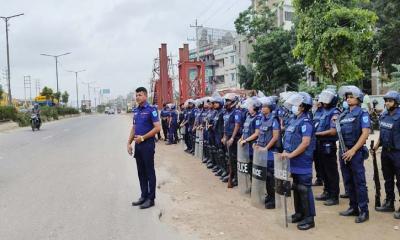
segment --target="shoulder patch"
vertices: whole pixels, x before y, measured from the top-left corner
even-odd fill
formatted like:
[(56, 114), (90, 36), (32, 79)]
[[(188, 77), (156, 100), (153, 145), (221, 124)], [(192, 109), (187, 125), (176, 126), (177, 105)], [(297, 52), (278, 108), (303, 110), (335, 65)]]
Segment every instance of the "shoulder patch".
[(303, 125), (301, 129), (303, 134), (304, 133), (305, 133), (307, 129), (307, 126), (305, 125)]
[(364, 123), (368, 123), (369, 119), (369, 117), (367, 116), (363, 116), (363, 118), (362, 119)]
[(260, 124), (260, 120), (257, 119), (256, 121), (256, 125), (259, 125)]
[(157, 117), (158, 114), (156, 110), (153, 110), (152, 115), (155, 117)]
[(235, 115), (235, 120), (239, 120), (239, 116), (237, 115)]

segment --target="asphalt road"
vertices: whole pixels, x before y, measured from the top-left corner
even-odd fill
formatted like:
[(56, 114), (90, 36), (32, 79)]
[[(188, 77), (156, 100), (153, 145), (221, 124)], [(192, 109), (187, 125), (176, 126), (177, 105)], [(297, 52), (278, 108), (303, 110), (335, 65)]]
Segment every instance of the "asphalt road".
[(31, 240), (58, 239), (74, 240), (133, 239), (189, 239), (181, 236), (173, 229), (159, 221), (160, 208), (156, 207), (151, 209), (143, 210), (131, 206), (132, 200), (136, 200), (139, 195), (139, 187), (134, 159), (128, 156), (126, 152), (126, 142), (129, 131), (129, 117), (121, 115), (94, 115), (63, 120), (45, 124), (40, 132), (32, 132), (28, 127), (7, 132), (0, 133), (0, 240), (12, 240), (27, 239)]

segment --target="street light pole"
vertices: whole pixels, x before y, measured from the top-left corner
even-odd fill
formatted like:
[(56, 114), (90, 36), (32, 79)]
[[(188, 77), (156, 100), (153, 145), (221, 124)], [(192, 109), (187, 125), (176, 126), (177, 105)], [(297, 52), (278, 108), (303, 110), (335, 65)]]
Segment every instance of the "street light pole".
[(62, 56), (64, 56), (70, 54), (71, 54), (71, 52), (67, 52), (69, 53), (66, 53), (58, 55), (42, 54), (39, 55), (50, 57), (54, 57), (55, 58), (56, 66), (56, 76), (57, 88), (57, 92), (59, 92), (59, 86), (58, 71), (58, 58)]
[(89, 104), (90, 102), (89, 108), (91, 108), (91, 103), (90, 88), (90, 84), (92, 84), (96, 82), (94, 81), (90, 82), (82, 82), (83, 84), (87, 84), (88, 86), (88, 96)]
[(10, 67), (9, 48), (9, 40), (8, 31), (9, 31), (8, 27), (9, 27), (8, 23), (9, 19), (17, 17), (24, 15), (25, 14), (17, 14), (19, 15), (15, 15), (7, 17), (0, 17), (1, 18), (5, 21), (6, 27), (6, 37), (7, 59), (7, 74), (8, 92), (8, 104), (11, 105), (12, 105), (12, 96), (11, 91), (10, 76), (11, 78), (10, 71)]
[(78, 73), (86, 71), (84, 68), (83, 70), (75, 71), (69, 71), (67, 72), (75, 73), (76, 81), (76, 99), (77, 109), (79, 109), (79, 101), (78, 97), (79, 97), (78, 93), (79, 95), (78, 90)]

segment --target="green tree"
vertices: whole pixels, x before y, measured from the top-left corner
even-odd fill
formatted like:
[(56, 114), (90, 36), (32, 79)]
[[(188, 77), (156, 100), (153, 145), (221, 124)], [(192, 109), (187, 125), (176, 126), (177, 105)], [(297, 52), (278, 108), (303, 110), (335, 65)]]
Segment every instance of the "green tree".
[(3, 90), (2, 85), (0, 85), (0, 101), (3, 100), (3, 95), (4, 91)]
[(297, 44), (294, 50), (294, 55), (300, 59), (304, 59), (304, 63), (324, 79), (331, 83), (338, 84), (351, 80), (353, 81), (362, 78), (364, 74), (361, 68), (362, 57), (366, 56), (362, 54), (362, 46), (373, 40), (374, 32), (374, 28), (377, 20), (377, 16), (374, 12), (359, 7), (365, 0), (322, 0), (318, 1), (310, 0), (293, 0), (296, 15), (295, 20), (295, 24), (297, 39)]
[(53, 90), (50, 88), (46, 86), (42, 89), (42, 90), (40, 94), (42, 95), (40, 96), (45, 96), (47, 100), (50, 100), (53, 96)]
[(252, 65), (245, 66), (243, 65), (239, 65), (238, 68), (238, 72), (239, 82), (242, 88), (249, 89), (250, 89), (253, 87), (254, 79), (254, 75), (255, 73), (253, 68)]
[(253, 47), (254, 48), (254, 52), (250, 54), (250, 58), (255, 64), (255, 77), (253, 85), (253, 88), (264, 91), (268, 93), (275, 93), (286, 85), (288, 85), (290, 89), (297, 89), (298, 81), (301, 79), (305, 72), (304, 65), (295, 60), (292, 54), (292, 51), (295, 43), (294, 38), (294, 31), (286, 31), (282, 29), (276, 29), (268, 34), (258, 37), (256, 42)]
[(52, 97), (55, 99), (57, 99), (58, 102), (60, 102), (61, 94), (61, 92), (55, 92)]
[(246, 36), (248, 40), (253, 40), (262, 35), (266, 34), (270, 31), (275, 28), (276, 15), (268, 7), (265, 0), (261, 0), (259, 4), (257, 11), (252, 7), (250, 7), (246, 10), (240, 13), (238, 18), (234, 22), (237, 33), (241, 35)]
[(65, 104), (67, 104), (69, 100), (69, 95), (67, 91), (63, 91), (65, 92), (61, 95), (61, 101)]
[(400, 64), (392, 64), (393, 68), (396, 69), (396, 70), (391, 73), (391, 76), (392, 82), (388, 83), (387, 86), (391, 89), (398, 91), (400, 91)]

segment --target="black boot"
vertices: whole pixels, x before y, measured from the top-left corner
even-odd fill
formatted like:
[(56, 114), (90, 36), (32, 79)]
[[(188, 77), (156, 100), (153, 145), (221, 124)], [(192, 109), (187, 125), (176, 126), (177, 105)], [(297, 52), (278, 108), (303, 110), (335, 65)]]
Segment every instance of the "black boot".
[(396, 219), (400, 219), (400, 206), (399, 208), (394, 214), (394, 218)]
[(359, 210), (354, 208), (351, 208), (351, 207), (345, 211), (339, 212), (339, 215), (344, 216), (358, 216), (359, 214)]
[(324, 203), (325, 206), (331, 206), (338, 205), (339, 203), (339, 199), (336, 197), (331, 198), (327, 199)]
[(300, 184), (296, 187), (298, 188), (299, 196), (300, 197), (304, 215), (304, 219), (297, 224), (297, 228), (300, 230), (307, 230), (315, 227), (314, 218), (311, 211), (311, 205), (309, 200), (308, 193), (309, 189), (305, 186), (301, 184)]
[(345, 199), (349, 198), (349, 196), (347, 192), (343, 193), (345, 194), (340, 194), (340, 198), (344, 198)]
[(323, 182), (322, 179), (317, 178), (316, 181), (311, 185), (314, 186), (323, 186)]
[(315, 200), (318, 201), (325, 201), (329, 199), (329, 196), (328, 192), (324, 191), (320, 196), (315, 197)]
[(385, 199), (385, 200), (382, 206), (374, 208), (377, 210), (375, 211), (382, 212), (394, 212), (395, 210), (394, 204), (394, 200), (389, 199)]
[(297, 186), (299, 186), (295, 183), (294, 182), (292, 187), (293, 191), (293, 196), (295, 212), (296, 213), (291, 216), (291, 222), (293, 223), (297, 223), (303, 220), (304, 215), (300, 197), (298, 191)]
[(369, 212), (363, 212), (359, 214), (360, 215), (356, 217), (355, 222), (356, 223), (362, 223), (368, 220), (369, 218)]

